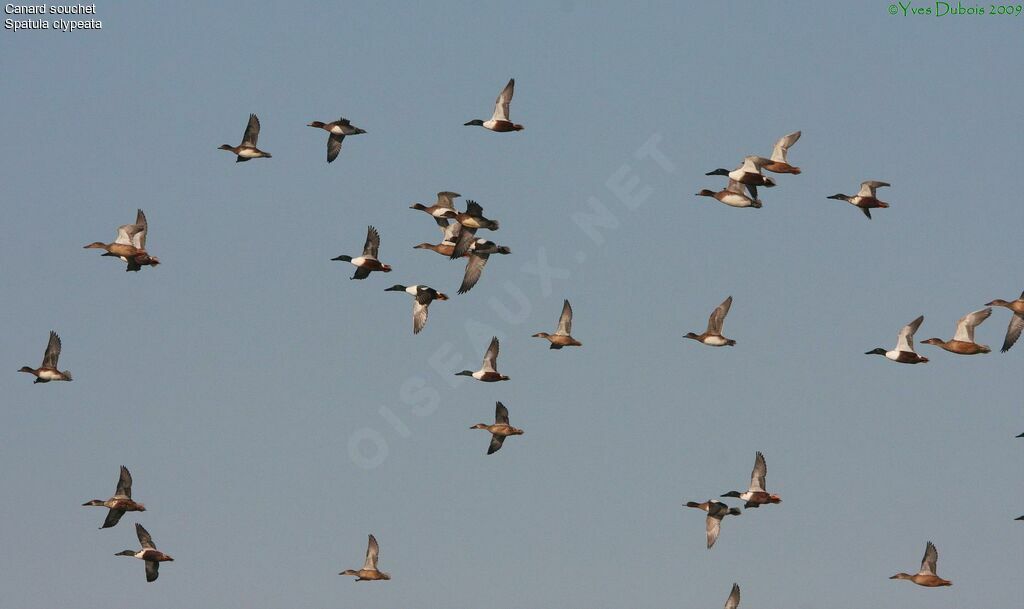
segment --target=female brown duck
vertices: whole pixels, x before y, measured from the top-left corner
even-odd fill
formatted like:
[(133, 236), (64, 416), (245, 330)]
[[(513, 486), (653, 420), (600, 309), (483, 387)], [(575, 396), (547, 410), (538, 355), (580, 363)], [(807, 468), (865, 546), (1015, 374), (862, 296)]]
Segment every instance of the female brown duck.
[(356, 581), (391, 580), (390, 574), (379, 571), (377, 564), (379, 551), (379, 547), (377, 541), (374, 536), (370, 533), (368, 542), (368, 546), (364, 563), (361, 569), (357, 570), (348, 569), (338, 574), (355, 577)]
[(132, 478), (128, 469), (122, 465), (120, 469), (120, 474), (115, 493), (112, 497), (106, 500), (95, 499), (82, 504), (84, 506), (93, 506), (110, 508), (101, 529), (115, 526), (127, 511), (146, 511), (145, 505), (132, 500)]
[(890, 579), (908, 580), (918, 585), (926, 587), (952, 586), (952, 582), (939, 577), (936, 572), (938, 555), (935, 546), (929, 541), (926, 546), (926, 551), (923, 558), (920, 569), (916, 574), (898, 573), (890, 577)]
[(33, 374), (36, 378), (33, 384), (40, 383), (46, 383), (52, 381), (73, 381), (70, 371), (59, 371), (57, 368), (62, 346), (60, 337), (51, 329), (48, 344), (46, 348), (41, 366), (34, 369), (28, 366), (24, 366), (18, 370), (21, 372)]

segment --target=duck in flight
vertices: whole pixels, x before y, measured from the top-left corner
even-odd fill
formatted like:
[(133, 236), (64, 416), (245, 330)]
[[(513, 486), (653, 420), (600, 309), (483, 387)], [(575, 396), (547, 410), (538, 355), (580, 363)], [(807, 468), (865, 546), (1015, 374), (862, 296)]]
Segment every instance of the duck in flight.
[(742, 511), (738, 508), (730, 508), (724, 503), (713, 500), (709, 500), (705, 502), (699, 503), (690, 501), (685, 504), (686, 507), (696, 508), (707, 512), (706, 521), (706, 534), (707, 548), (710, 549), (715, 543), (719, 535), (721, 522), (726, 515), (740, 515)]
[(731, 592), (725, 604), (723, 609), (737, 609), (739, 605), (740, 599), (740, 589), (737, 583), (734, 583), (732, 587)]
[(489, 130), (496, 132), (502, 132), (519, 131), (524, 129), (523, 125), (512, 123), (509, 117), (509, 108), (514, 92), (515, 80), (513, 77), (507, 84), (499, 95), (495, 103), (495, 109), (491, 119), (486, 121), (475, 119), (463, 124), (466, 126), (481, 126)]
[(433, 289), (428, 286), (422, 285), (405, 286), (396, 284), (384, 291), (395, 291), (404, 292), (410, 295), (414, 298), (413, 309), (413, 330), (414, 334), (418, 334), (426, 324), (428, 315), (428, 308), (431, 302), (435, 300), (448, 300), (448, 296)]
[(355, 576), (357, 581), (390, 580), (390, 574), (380, 571), (377, 566), (379, 550), (378, 542), (371, 533), (369, 537), (365, 561), (361, 569), (357, 570), (347, 569), (338, 575)]
[(509, 414), (507, 408), (500, 402), (496, 402), (495, 424), (489, 425), (480, 422), (469, 429), (480, 429), (485, 430), (492, 434), (492, 438), (487, 453), (489, 455), (495, 453), (501, 448), (506, 437), (516, 435), (522, 435), (524, 431), (510, 425), (509, 420)]
[(454, 206), (454, 199), (458, 198), (462, 195), (449, 191), (442, 191), (437, 193), (437, 202), (429, 207), (419, 203), (414, 203), (409, 207), (412, 209), (423, 211), (431, 215), (442, 229), (447, 225), (447, 218), (455, 217), (456, 213)]
[(928, 338), (921, 343), (936, 346), (952, 353), (963, 355), (985, 354), (992, 352), (989, 346), (976, 343), (974, 337), (975, 328), (988, 318), (992, 312), (992, 308), (986, 308), (969, 313), (958, 320), (955, 335), (951, 340), (947, 341), (937, 338)]
[(566, 346), (582, 346), (582, 344), (571, 336), (573, 312), (569, 302), (567, 299), (563, 301), (563, 306), (556, 331), (553, 335), (545, 332), (536, 333), (531, 337), (538, 337), (548, 340), (550, 344), (548, 349), (560, 349)]
[(497, 337), (493, 337), (484, 356), (481, 369), (477, 371), (464, 370), (455, 374), (458, 376), (470, 376), (477, 380), (485, 382), (493, 382), (509, 380), (509, 377), (498, 373), (496, 369), (496, 362), (499, 350), (499, 342)]
[(325, 123), (318, 121), (311, 122), (306, 126), (323, 129), (328, 132), (327, 149), (327, 162), (329, 163), (336, 159), (341, 150), (343, 141), (346, 136), (361, 134), (365, 134), (366, 130), (353, 126), (348, 119), (343, 117), (335, 121)]
[[(510, 247), (502, 246), (485, 239), (473, 239), (469, 247), (464, 254), (467, 258), (467, 263), (465, 268), (463, 280), (457, 294), (463, 294), (471, 290), (478, 282), (490, 255), (495, 254), (507, 255), (511, 253)], [(451, 258), (457, 258), (454, 249)]]
[(872, 218), (870, 210), (877, 208), (887, 208), (891, 206), (887, 203), (877, 198), (876, 193), (877, 188), (886, 187), (890, 186), (888, 182), (874, 181), (866, 181), (861, 183), (861, 188), (857, 195), (850, 196), (840, 193), (827, 197), (828, 199), (841, 200), (846, 201), (860, 209), (868, 219)]
[(145, 561), (146, 582), (154, 582), (158, 577), (159, 562), (174, 561), (172, 557), (156, 549), (151, 537), (147, 530), (140, 524), (136, 523), (135, 527), (138, 539), (141, 545), (141, 550), (137, 551), (131, 550), (125, 550), (116, 554), (118, 556), (131, 556)]
[(952, 582), (937, 576), (937, 567), (938, 553), (933, 543), (929, 541), (926, 546), (926, 550), (921, 565), (920, 569), (916, 574), (898, 573), (890, 577), (890, 579), (908, 580), (918, 585), (926, 587), (952, 586)]
[(84, 506), (108, 507), (108, 512), (101, 529), (115, 526), (127, 511), (146, 511), (145, 505), (132, 500), (132, 478), (130, 472), (125, 466), (121, 466), (119, 478), (114, 495), (106, 500), (95, 499), (82, 504)]
[(775, 173), (801, 174), (801, 168), (790, 165), (787, 160), (787, 153), (789, 148), (798, 141), (801, 135), (801, 131), (797, 131), (783, 136), (775, 143), (772, 154), (768, 162), (764, 163), (761, 167), (765, 170)]
[(55, 332), (51, 330), (49, 336), (48, 343), (44, 353), (43, 361), (39, 368), (34, 369), (28, 366), (23, 366), (18, 372), (30, 373), (36, 377), (33, 384), (40, 383), (47, 383), (51, 381), (73, 381), (70, 371), (59, 371), (57, 368), (62, 346), (60, 337)]
[(156, 266), (161, 263), (158, 258), (149, 254), (146, 249), (146, 240), (148, 232), (148, 223), (143, 210), (137, 208), (137, 217), (134, 224), (120, 225), (117, 230), (117, 237), (113, 243), (94, 242), (84, 246), (84, 249), (102, 249), (106, 252), (101, 256), (109, 256), (116, 257), (127, 263), (126, 271), (138, 272), (142, 266)]
[(766, 490), (766, 462), (762, 453), (759, 450), (756, 454), (754, 467), (751, 474), (751, 480), (748, 490), (744, 492), (732, 491), (720, 496), (743, 499), (746, 502), (744, 508), (756, 508), (761, 505), (782, 503), (778, 495), (768, 493)]
[(693, 332), (689, 332), (682, 337), (692, 339), (707, 345), (716, 347), (725, 346), (734, 346), (736, 341), (725, 337), (721, 334), (725, 318), (731, 307), (733, 297), (729, 296), (713, 311), (709, 318), (707, 328), (704, 333), (698, 334)]
[(985, 306), (998, 306), (1010, 309), (1012, 313), (1001, 350), (1005, 354), (1015, 343), (1019, 338), (1024, 328), (1024, 291), (1019, 298), (1013, 301), (1006, 301), (1001, 299), (997, 299), (990, 302)]
[(731, 171), (723, 168), (719, 168), (705, 174), (709, 176), (714, 175), (728, 176), (730, 180), (738, 182), (746, 186), (753, 200), (758, 200), (757, 186), (774, 187), (777, 183), (770, 177), (764, 176), (760, 169), (771, 161), (763, 157), (753, 156), (746, 156), (739, 167)]
[(761, 208), (764, 204), (758, 199), (752, 198), (745, 193), (742, 184), (730, 178), (725, 189), (716, 192), (708, 189), (703, 189), (696, 193), (697, 196), (704, 196), (713, 198), (724, 204), (734, 207), (742, 208), (749, 207), (757, 209)]
[(458, 222), (450, 222), (447, 219), (441, 218), (436, 220), (442, 233), (442, 239), (440, 243), (434, 244), (424, 242), (414, 246), (414, 249), (428, 249), (451, 259), (462, 228)]
[(362, 256), (353, 258), (347, 255), (341, 255), (331, 259), (334, 261), (341, 261), (348, 262), (357, 267), (355, 272), (351, 279), (365, 279), (373, 271), (389, 272), (392, 270), (390, 266), (379, 261), (377, 257), (380, 243), (380, 239), (379, 234), (373, 226), (368, 226), (366, 239), (364, 245)]
[(900, 363), (911, 364), (926, 363), (929, 361), (927, 357), (920, 356), (914, 351), (913, 340), (913, 336), (923, 321), (924, 317), (923, 314), (902, 328), (898, 335), (898, 341), (896, 347), (890, 351), (883, 348), (876, 348), (864, 354), (871, 354), (882, 355), (888, 359)]
[(236, 162), (245, 162), (254, 158), (271, 158), (271, 154), (258, 149), (257, 144), (260, 128), (260, 123), (258, 117), (254, 114), (250, 114), (249, 120), (243, 135), (242, 142), (237, 146), (231, 146), (227, 144), (220, 145), (219, 149), (230, 151), (236, 155)]
[(456, 244), (450, 257), (454, 259), (465, 255), (475, 240), (476, 230), (481, 228), (493, 231), (499, 230), (499, 222), (483, 217), (483, 209), (476, 201), (468, 200), (466, 212), (458, 212), (450, 213), (448, 217), (454, 218), (461, 226)]

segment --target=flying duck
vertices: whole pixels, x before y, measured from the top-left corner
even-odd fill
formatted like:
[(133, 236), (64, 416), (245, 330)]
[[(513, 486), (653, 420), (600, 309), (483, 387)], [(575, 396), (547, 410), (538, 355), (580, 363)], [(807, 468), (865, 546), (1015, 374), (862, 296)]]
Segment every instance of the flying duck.
[(545, 332), (536, 333), (531, 337), (538, 337), (546, 339), (550, 342), (549, 349), (560, 349), (565, 346), (582, 346), (582, 344), (571, 336), (571, 332), (573, 312), (569, 302), (567, 299), (563, 301), (563, 306), (555, 334), (549, 334)]
[(859, 208), (869, 220), (872, 218), (870, 210), (874, 208), (888, 208), (889, 204), (876, 198), (876, 189), (882, 187), (889, 187), (890, 183), (878, 181), (866, 181), (861, 183), (861, 188), (857, 195), (853, 196), (849, 196), (841, 193), (826, 197), (829, 199), (841, 200), (846, 201)]
[(174, 561), (172, 557), (158, 550), (152, 540), (151, 536), (141, 524), (136, 523), (135, 526), (138, 539), (141, 545), (141, 550), (137, 551), (129, 550), (125, 550), (116, 554), (116, 556), (131, 556), (145, 561), (145, 569), (147, 582), (154, 582), (158, 577), (159, 562)]
[(985, 306), (998, 306), (1007, 308), (1012, 311), (1012, 315), (1007, 330), (1001, 352), (1007, 352), (1016, 342), (1024, 329), (1024, 291), (1019, 298), (1009, 302), (1001, 299), (997, 299), (990, 302)]
[(955, 335), (951, 340), (947, 341), (937, 338), (932, 338), (922, 341), (922, 344), (934, 345), (952, 353), (964, 355), (969, 355), (990, 353), (991, 349), (986, 345), (977, 344), (974, 340), (974, 329), (988, 318), (992, 312), (991, 307), (969, 313), (958, 320)]
[(486, 382), (493, 382), (509, 380), (509, 377), (498, 373), (496, 369), (496, 361), (499, 350), (499, 342), (497, 337), (493, 337), (483, 359), (482, 367), (479, 371), (475, 371), (466, 370), (456, 373), (457, 376), (471, 376), (475, 379)]
[(740, 599), (740, 589), (737, 583), (734, 583), (732, 587), (731, 592), (725, 604), (723, 609), (737, 609), (739, 605)]
[(763, 164), (762, 169), (775, 173), (801, 174), (800, 168), (790, 165), (787, 160), (787, 152), (790, 147), (798, 141), (801, 135), (801, 131), (797, 131), (783, 136), (775, 143), (769, 162)]
[(519, 131), (525, 129), (522, 125), (512, 123), (509, 118), (509, 108), (514, 92), (515, 81), (513, 77), (507, 84), (499, 95), (495, 103), (495, 109), (491, 119), (486, 121), (475, 119), (463, 124), (466, 126), (481, 126), (489, 130), (496, 132), (500, 132)]
[(389, 574), (378, 570), (377, 565), (379, 551), (379, 547), (377, 541), (374, 536), (370, 533), (365, 561), (361, 569), (357, 570), (347, 569), (338, 575), (355, 576), (357, 581), (370, 580), (390, 580), (391, 578)]
[(463, 256), (474, 242), (476, 230), (480, 228), (495, 231), (499, 229), (499, 222), (484, 218), (482, 207), (476, 202), (468, 199), (466, 212), (456, 212), (452, 217), (462, 226), (455, 247), (450, 257), (453, 259)]
[[(468, 258), (462, 283), (457, 293), (463, 294), (471, 290), (479, 280), (483, 269), (491, 254), (497, 254), (506, 255), (512, 253), (508, 246), (500, 246), (493, 242), (485, 239), (473, 239), (464, 255)], [(454, 251), (450, 258), (457, 258)]]
[(93, 506), (110, 508), (101, 529), (115, 526), (126, 511), (146, 511), (146, 506), (133, 500), (131, 496), (132, 478), (128, 469), (122, 465), (120, 469), (120, 474), (115, 493), (112, 497), (106, 500), (95, 499), (82, 504), (84, 506)]
[(953, 582), (940, 578), (936, 573), (938, 554), (936, 549), (932, 542), (928, 541), (926, 546), (926, 550), (921, 565), (920, 569), (916, 574), (898, 573), (889, 578), (892, 579), (909, 580), (918, 585), (928, 587), (951, 586)]
[(424, 242), (414, 246), (414, 249), (428, 249), (451, 259), (462, 228), (458, 222), (450, 222), (446, 219), (439, 218), (437, 221), (443, 236), (441, 242), (437, 244), (432, 244)]
[(761, 208), (763, 204), (759, 199), (752, 198), (745, 193), (742, 184), (730, 178), (726, 188), (717, 192), (707, 189), (700, 190), (696, 195), (710, 197), (714, 198), (720, 202), (730, 206), (744, 208), (744, 207)]
[(236, 155), (236, 162), (244, 162), (254, 158), (271, 158), (271, 154), (262, 151), (257, 148), (257, 144), (260, 128), (260, 123), (258, 117), (254, 114), (250, 114), (248, 123), (243, 135), (242, 142), (237, 146), (231, 146), (227, 144), (220, 145), (219, 149), (230, 151)]
[(903, 327), (899, 333), (896, 348), (888, 351), (883, 348), (876, 348), (864, 354), (870, 354), (883, 355), (888, 359), (899, 363), (914, 364), (929, 362), (928, 358), (919, 355), (914, 351), (913, 342), (913, 338), (914, 334), (920, 326), (924, 318), (923, 314)]
[(404, 292), (414, 297), (413, 312), (413, 330), (414, 334), (418, 334), (426, 324), (428, 315), (428, 308), (431, 302), (435, 300), (448, 300), (448, 296), (424, 285), (419, 285), (405, 286), (396, 284), (384, 291), (395, 291)]
[(57, 368), (62, 346), (60, 338), (55, 332), (51, 330), (41, 366), (35, 369), (24, 365), (18, 372), (23, 372), (33, 374), (36, 378), (33, 383), (46, 383), (52, 381), (73, 381), (70, 371), (59, 371)]
[(758, 451), (755, 458), (755, 463), (751, 475), (750, 486), (746, 492), (731, 491), (720, 496), (725, 497), (739, 498), (745, 501), (744, 508), (755, 508), (765, 504), (774, 504), (781, 503), (781, 499), (777, 495), (768, 493), (765, 488), (766, 470), (766, 462), (762, 453)]
[(516, 435), (522, 435), (524, 431), (510, 425), (508, 410), (501, 402), (496, 402), (495, 424), (489, 425), (480, 422), (469, 429), (480, 429), (485, 430), (492, 434), (492, 438), (487, 453), (489, 455), (495, 453), (501, 448), (506, 437)]
[(142, 266), (155, 266), (161, 263), (157, 257), (149, 255), (146, 249), (146, 239), (148, 232), (148, 223), (143, 210), (137, 208), (137, 218), (134, 224), (120, 225), (117, 230), (117, 237), (113, 243), (94, 242), (84, 246), (84, 250), (92, 248), (105, 250), (104, 256), (111, 256), (116, 257), (127, 263), (126, 271), (138, 272)]
[(342, 117), (335, 121), (329, 123), (325, 123), (318, 121), (311, 122), (306, 126), (323, 129), (329, 133), (327, 144), (327, 162), (329, 163), (336, 159), (341, 149), (343, 141), (346, 136), (366, 133), (366, 131), (351, 124), (349, 120)]
[(357, 267), (355, 272), (351, 279), (365, 279), (373, 271), (391, 272), (391, 266), (380, 262), (377, 258), (380, 242), (379, 232), (372, 226), (368, 226), (366, 241), (365, 240), (362, 256), (354, 258), (347, 255), (341, 255), (331, 259), (334, 261), (345, 261)]
[(717, 347), (724, 346), (732, 346), (736, 344), (736, 340), (728, 339), (721, 334), (725, 318), (729, 311), (732, 303), (732, 297), (729, 296), (713, 311), (709, 318), (707, 328), (704, 333), (698, 334), (693, 332), (689, 332), (682, 337), (696, 340), (706, 345)]
[(457, 212), (454, 207), (454, 199), (460, 197), (460, 194), (448, 191), (437, 192), (437, 203), (428, 207), (416, 202), (410, 206), (410, 209), (421, 210), (431, 215), (442, 228), (447, 225), (447, 218), (454, 218)]
[(772, 161), (763, 157), (753, 156), (748, 156), (743, 159), (743, 163), (733, 171), (721, 168), (706, 173), (705, 175), (723, 175), (746, 186), (752, 198), (757, 200), (757, 186), (774, 187), (776, 182), (770, 177), (761, 174), (761, 168)]
[(685, 504), (686, 507), (696, 508), (707, 512), (706, 523), (706, 528), (707, 548), (710, 549), (715, 543), (719, 535), (721, 520), (728, 515), (741, 515), (741, 510), (737, 508), (730, 508), (724, 503), (713, 500), (709, 500), (702, 503), (698, 503), (690, 501)]

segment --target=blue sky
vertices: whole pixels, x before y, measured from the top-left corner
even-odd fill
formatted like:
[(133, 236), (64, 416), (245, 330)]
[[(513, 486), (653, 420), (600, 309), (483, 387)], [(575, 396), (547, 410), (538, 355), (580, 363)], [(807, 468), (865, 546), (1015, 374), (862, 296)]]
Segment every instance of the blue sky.
[[(991, 300), (1020, 294), (1020, 232), (1024, 216), (1014, 178), (1023, 150), (1020, 16), (894, 18), (885, 3), (629, 6), (567, 1), (559, 3), (464, 3), (435, 7), (301, 3), (96, 3), (102, 31), (0, 33), (5, 220), (0, 241), (3, 327), (0, 426), (0, 588), (9, 607), (409, 607), (718, 607), (738, 581), (745, 607), (924, 608), (1020, 607), (1024, 495), (1021, 348), (998, 354), (1009, 311), (997, 309), (977, 335), (997, 353), (967, 358), (919, 345), (930, 364), (904, 367), (863, 352), (894, 345), (898, 328), (924, 313), (919, 339), (952, 336), (956, 319)], [(492, 236), (514, 254), (493, 258), (473, 292), (455, 297), (464, 266), (411, 246), (440, 236), (430, 219), (407, 208), (443, 189), (477, 200), (502, 228)], [(703, 173), (770, 150), (776, 138), (799, 128), (804, 134), (789, 156), (805, 172), (762, 192), (763, 209), (733, 209), (693, 194), (724, 182)], [(727, 519), (716, 547), (705, 550), (702, 513), (680, 507), (744, 486), (757, 449), (768, 457), (768, 485), (784, 502)], [(111, 238), (142, 207), (149, 218), (149, 248), (164, 264), (133, 274), (81, 245)], [(111, 495), (121, 463), (130, 468), (147, 511), (100, 532), (104, 512), (78, 504)], [(370, 223), (381, 232), (381, 258), (395, 270), (357, 283), (334, 255), (358, 252)], [(425, 332), (412, 336), (408, 296), (383, 292), (392, 283), (425, 283), (454, 296), (433, 306)], [(38, 364), (50, 328), (63, 336), (62, 366), (76, 381), (36, 386), (17, 367)], [(495, 96), (510, 76), (518, 81), (511, 115), (526, 131), (495, 135), (461, 123), (489, 116)], [(148, 585), (140, 563), (113, 554), (136, 545), (135, 520), (175, 559)], [(716, 350), (683, 340), (730, 293), (735, 300), (724, 329), (739, 345)], [(940, 549), (939, 572), (955, 586), (932, 591), (886, 578), (916, 568), (928, 539)], [(275, 157), (236, 165), (217, 145), (238, 142), (250, 111), (263, 121), (260, 145)], [(827, 195), (852, 192), (867, 178), (892, 182), (873, 221)], [(342, 116), (369, 132), (347, 140), (337, 162), (325, 164), (325, 135), (304, 125)], [(572, 301), (580, 349), (551, 350), (530, 334), (555, 328), (563, 297)], [(488, 438), (470, 425), (491, 421), (498, 399), (525, 433), (486, 457)], [(499, 369), (513, 380), (493, 385), (451, 375), (477, 366), (492, 334), (502, 338)], [(359, 566), (371, 531), (392, 581), (356, 584), (336, 573)]]

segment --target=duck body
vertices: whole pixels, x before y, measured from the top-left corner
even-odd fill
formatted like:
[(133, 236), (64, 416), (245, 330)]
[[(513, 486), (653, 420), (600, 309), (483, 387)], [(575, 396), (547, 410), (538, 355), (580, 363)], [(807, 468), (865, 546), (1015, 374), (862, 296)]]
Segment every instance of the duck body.
[(733, 297), (729, 296), (714, 310), (710, 316), (706, 330), (700, 334), (689, 332), (683, 336), (683, 338), (692, 339), (706, 345), (715, 347), (728, 346), (734, 346), (736, 341), (722, 336), (722, 329), (724, 325), (724, 320), (731, 307)]
[(406, 293), (414, 298), (413, 311), (413, 331), (416, 335), (422, 330), (426, 323), (428, 315), (428, 308), (431, 302), (435, 300), (448, 300), (448, 296), (428, 286), (420, 285), (405, 286), (397, 284), (384, 291), (401, 291)]
[(159, 563), (172, 561), (174, 560), (170, 555), (158, 550), (152, 540), (151, 536), (141, 524), (136, 523), (135, 527), (138, 538), (142, 547), (140, 550), (125, 550), (116, 554), (118, 556), (130, 556), (145, 561), (146, 576), (147, 582), (153, 582), (158, 578), (159, 572)]
[(105, 507), (109, 509), (106, 519), (100, 528), (108, 528), (116, 525), (124, 513), (131, 511), (146, 511), (146, 506), (133, 500), (131, 496), (132, 480), (129, 470), (121, 465), (120, 474), (115, 493), (112, 497), (106, 500), (95, 499), (82, 504), (84, 506)]
[(218, 149), (230, 151), (236, 155), (236, 162), (245, 162), (254, 158), (271, 158), (271, 154), (260, 150), (257, 146), (260, 128), (260, 123), (258, 117), (254, 114), (250, 114), (246, 129), (243, 134), (242, 142), (237, 146), (233, 146), (226, 144), (220, 145)]
[(691, 501), (686, 503), (685, 507), (700, 509), (707, 512), (706, 521), (706, 536), (707, 548), (710, 549), (715, 543), (719, 535), (721, 522), (727, 515), (741, 515), (741, 510), (737, 508), (729, 508), (726, 504), (713, 500), (709, 500), (701, 503)]
[(894, 349), (888, 350), (881, 348), (876, 348), (865, 353), (869, 355), (873, 354), (878, 355), (882, 355), (887, 359), (898, 363), (911, 364), (927, 363), (930, 359), (919, 355), (914, 351), (913, 340), (914, 335), (923, 321), (924, 317), (923, 314), (902, 328), (898, 335), (897, 345)]
[(492, 454), (501, 448), (506, 437), (525, 434), (523, 430), (511, 426), (509, 422), (509, 416), (507, 408), (500, 402), (496, 402), (495, 424), (491, 425), (482, 423), (478, 423), (470, 428), (472, 430), (480, 429), (485, 430), (492, 434), (492, 439), (487, 454)]
[(872, 218), (870, 210), (878, 208), (888, 208), (889, 204), (877, 198), (876, 193), (877, 188), (885, 187), (889, 187), (891, 184), (881, 181), (866, 181), (861, 183), (861, 188), (857, 195), (849, 196), (841, 193), (826, 197), (829, 199), (845, 201), (860, 209), (868, 219)]
[(907, 580), (924, 587), (934, 587), (951, 586), (952, 582), (937, 576), (937, 567), (938, 553), (933, 543), (929, 541), (926, 545), (926, 551), (919, 570), (916, 574), (898, 573), (890, 577), (890, 579)]
[(339, 573), (339, 575), (350, 576), (355, 576), (357, 581), (367, 581), (390, 580), (391, 578), (389, 574), (379, 570), (377, 566), (379, 551), (379, 546), (375, 537), (371, 534), (369, 538), (366, 557), (362, 568), (357, 570), (349, 569)]
[(343, 139), (347, 136), (361, 134), (365, 134), (366, 131), (351, 124), (349, 120), (342, 117), (336, 121), (325, 123), (318, 121), (311, 122), (306, 126), (322, 129), (328, 132), (327, 149), (327, 163), (333, 162), (341, 151)]
[(962, 355), (967, 355), (986, 354), (992, 352), (990, 347), (972, 342), (961, 341), (955, 340), (943, 341), (937, 338), (932, 338), (922, 341), (922, 344), (927, 344), (939, 347), (951, 353)]
[(331, 259), (333, 261), (342, 261), (347, 262), (355, 266), (356, 270), (351, 279), (356, 279), (361, 280), (367, 278), (372, 271), (389, 272), (392, 270), (390, 265), (385, 264), (377, 259), (380, 242), (380, 236), (376, 229), (372, 226), (368, 226), (366, 239), (364, 243), (363, 254), (357, 257), (353, 257), (346, 255), (341, 255)]
[(538, 337), (548, 340), (550, 344), (548, 349), (560, 349), (567, 346), (582, 346), (582, 344), (571, 336), (573, 312), (569, 302), (567, 299), (563, 301), (563, 306), (555, 334), (549, 334), (545, 332), (536, 333), (531, 337)]
[(703, 189), (696, 193), (697, 196), (704, 196), (713, 198), (726, 205), (739, 208), (746, 208), (748, 207), (758, 209), (764, 205), (759, 199), (755, 199), (743, 193), (742, 188), (735, 188), (734, 185), (740, 186), (740, 183), (730, 179), (728, 188), (716, 192), (708, 189)]
[(102, 255), (116, 257), (128, 264), (126, 271), (139, 271), (142, 266), (158, 266), (160, 262), (158, 258), (149, 254), (146, 250), (146, 242), (148, 231), (148, 224), (144, 211), (138, 208), (136, 223), (123, 225), (118, 228), (115, 242), (108, 244), (97, 241), (84, 246), (84, 249), (102, 249), (106, 252)]
[(495, 132), (510, 132), (519, 131), (524, 129), (523, 125), (513, 123), (509, 117), (510, 105), (514, 92), (515, 80), (513, 77), (506, 85), (496, 100), (495, 105), (495, 109), (491, 119), (485, 121), (478, 119), (470, 120), (463, 125), (468, 126), (480, 126), (488, 130)]
[(801, 131), (797, 131), (781, 137), (775, 144), (771, 157), (761, 164), (761, 169), (775, 173), (792, 174), (796, 175), (801, 173), (801, 169), (789, 164), (787, 158), (788, 149), (801, 137)]
[(508, 380), (511, 378), (496, 371), (496, 362), (499, 351), (499, 342), (497, 337), (493, 337), (484, 356), (481, 369), (477, 371), (466, 370), (456, 373), (457, 376), (470, 376), (475, 379), (484, 382), (495, 382)]
[(20, 367), (19, 372), (28, 373), (36, 377), (32, 384), (43, 383), (47, 383), (53, 381), (73, 381), (70, 371), (59, 371), (57, 367), (62, 346), (60, 338), (52, 329), (49, 334), (49, 338), (48, 342), (41, 365), (37, 368), (26, 366)]
[(1013, 301), (1009, 301), (997, 299), (990, 302), (985, 306), (997, 306), (1009, 309), (1012, 313), (1001, 350), (1004, 353), (1010, 350), (1017, 341), (1024, 330), (1024, 292), (1022, 292), (1020, 297)]

